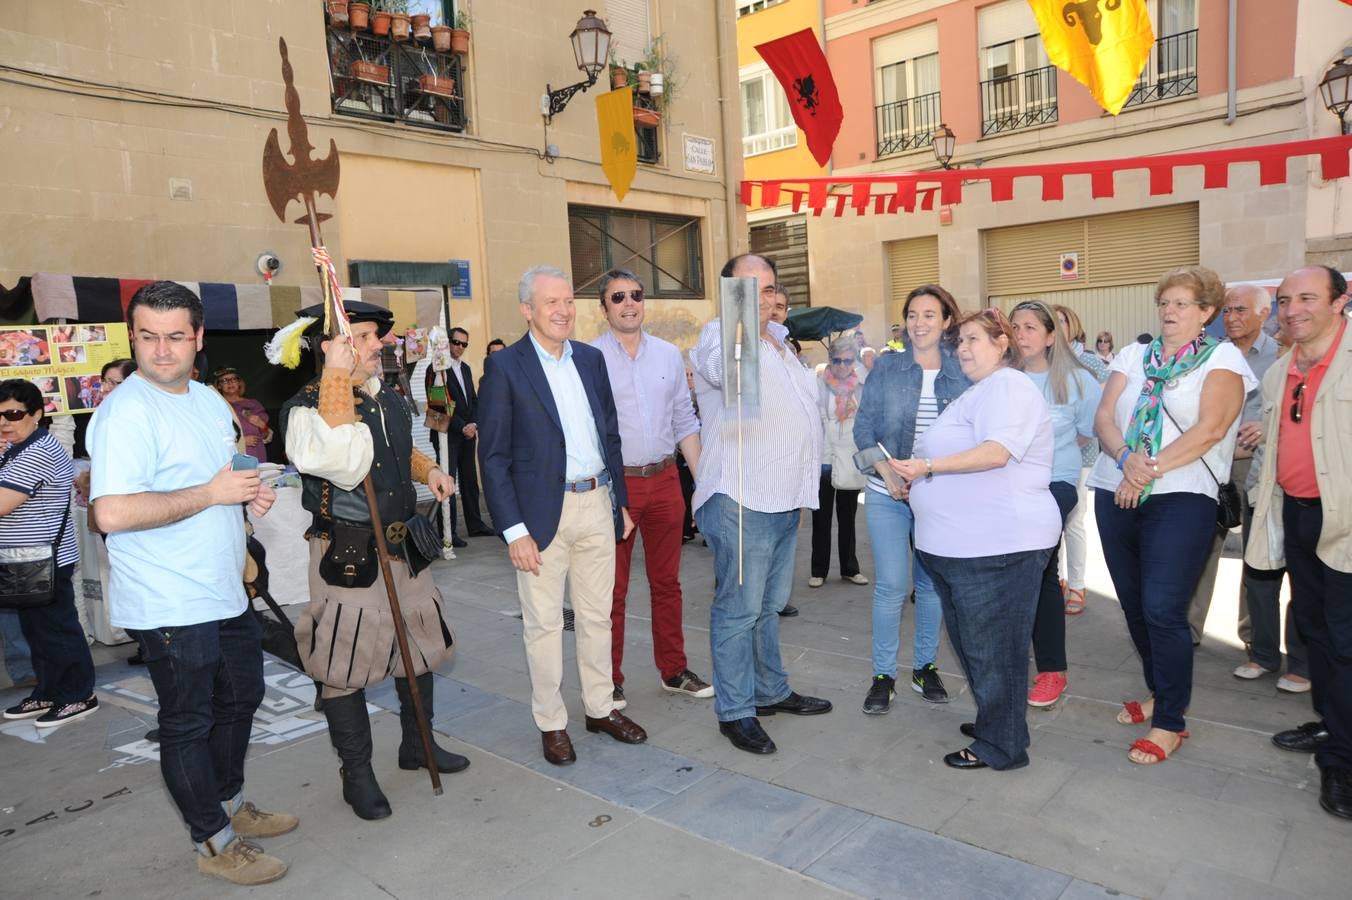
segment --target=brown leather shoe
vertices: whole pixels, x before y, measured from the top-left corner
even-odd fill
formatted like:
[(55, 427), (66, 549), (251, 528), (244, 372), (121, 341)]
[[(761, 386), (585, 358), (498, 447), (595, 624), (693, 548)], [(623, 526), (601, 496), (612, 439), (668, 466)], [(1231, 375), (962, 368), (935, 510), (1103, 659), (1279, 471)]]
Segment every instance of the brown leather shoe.
[(568, 765), (576, 761), (576, 755), (566, 730), (541, 732), (544, 758), (550, 763), (556, 765)]
[(630, 744), (639, 744), (645, 742), (647, 738), (646, 732), (638, 725), (617, 710), (613, 710), (606, 718), (585, 717), (586, 727), (587, 732), (605, 732), (618, 741)]

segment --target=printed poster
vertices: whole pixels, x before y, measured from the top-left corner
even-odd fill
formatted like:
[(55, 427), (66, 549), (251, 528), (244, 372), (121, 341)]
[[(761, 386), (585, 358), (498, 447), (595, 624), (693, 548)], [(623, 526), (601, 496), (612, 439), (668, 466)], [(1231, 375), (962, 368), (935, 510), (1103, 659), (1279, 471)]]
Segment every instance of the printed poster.
[(103, 396), (100, 374), (105, 363), (131, 356), (126, 323), (105, 323), (0, 327), (0, 379), (23, 378), (32, 381), (43, 395), (45, 412), (49, 415), (83, 414), (93, 412)]

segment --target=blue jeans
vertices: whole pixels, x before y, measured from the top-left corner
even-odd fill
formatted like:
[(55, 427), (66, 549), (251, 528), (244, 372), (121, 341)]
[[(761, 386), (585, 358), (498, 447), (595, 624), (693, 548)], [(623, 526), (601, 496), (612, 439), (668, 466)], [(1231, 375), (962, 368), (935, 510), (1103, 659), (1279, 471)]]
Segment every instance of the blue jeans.
[(54, 602), (40, 607), (19, 610), (19, 620), (30, 649), (32, 664), (38, 683), (31, 696), (61, 705), (87, 700), (94, 695), (95, 670), (87, 639), (75, 606), (73, 580), (74, 564), (57, 567)]
[(6, 672), (11, 681), (16, 683), (34, 678), (35, 674), (32, 664), (29, 645), (23, 634), (17, 610), (7, 609), (0, 609), (0, 643), (3, 647)]
[(907, 593), (913, 580), (916, 600), (912, 669), (918, 669), (936, 661), (942, 612), (939, 598), (929, 574), (912, 552), (914, 518), (909, 503), (869, 490), (865, 494), (866, 522), (873, 551), (875, 574), (875, 588), (872, 605), (872, 673), (896, 678), (900, 628)]
[(993, 769), (1011, 769), (1027, 765), (1030, 740), (1026, 720), (1028, 680), (1027, 654), (1039, 594), (1040, 578), (1052, 550), (1047, 549), (984, 557), (966, 558), (943, 557), (917, 551), (938, 592), (950, 641), (968, 680), (977, 708), (974, 739), (969, 750)]
[(167, 787), (200, 850), (209, 839), (217, 852), (226, 846), (233, 837), (230, 821), (222, 805), (240, 794), (244, 781), (244, 765), (254, 714), (264, 695), (260, 625), (251, 609), (234, 618), (186, 626), (128, 632), (137, 639), (158, 696), (161, 770)]
[(747, 509), (743, 510), (743, 583), (738, 582), (738, 504), (725, 494), (715, 493), (695, 513), (696, 522), (714, 554), (716, 585), (710, 628), (716, 717), (723, 722), (756, 716), (756, 707), (774, 704), (787, 698), (791, 692), (780, 654), (778, 613), (786, 604), (791, 590), (799, 517), (799, 510), (767, 514)]
[(1103, 552), (1132, 639), (1141, 660), (1146, 686), (1154, 698), (1152, 727), (1179, 733), (1186, 729), (1184, 715), (1190, 703), (1193, 666), (1193, 645), (1187, 617), (1191, 599), (1208, 556), (1216, 529), (1216, 500), (1198, 493), (1174, 493), (1153, 495), (1135, 509), (1121, 509), (1115, 504), (1113, 490), (1095, 490), (1095, 514)]
[[(1054, 547), (1042, 576), (1038, 603), (1033, 632), (1033, 646), (1037, 672), (1042, 673), (1066, 672), (1068, 666), (1066, 659), (1065, 598), (1060, 588), (1058, 572), (1058, 545)], [(1063, 531), (1068, 517), (1078, 502), (1077, 486), (1073, 483), (1054, 481), (1048, 487), (1060, 511)]]

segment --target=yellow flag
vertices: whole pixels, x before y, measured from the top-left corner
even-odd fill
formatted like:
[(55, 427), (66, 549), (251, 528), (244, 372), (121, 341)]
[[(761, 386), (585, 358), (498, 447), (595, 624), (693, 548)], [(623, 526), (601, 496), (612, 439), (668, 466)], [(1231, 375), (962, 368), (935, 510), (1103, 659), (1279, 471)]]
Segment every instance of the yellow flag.
[(1028, 0), (1039, 26), (1049, 60), (1086, 86), (1104, 109), (1116, 116), (1131, 93), (1147, 60), (1155, 38), (1144, 0)]
[(602, 168), (618, 200), (623, 200), (636, 173), (637, 156), (636, 137), (633, 115), (632, 88), (625, 87), (597, 96), (596, 101)]

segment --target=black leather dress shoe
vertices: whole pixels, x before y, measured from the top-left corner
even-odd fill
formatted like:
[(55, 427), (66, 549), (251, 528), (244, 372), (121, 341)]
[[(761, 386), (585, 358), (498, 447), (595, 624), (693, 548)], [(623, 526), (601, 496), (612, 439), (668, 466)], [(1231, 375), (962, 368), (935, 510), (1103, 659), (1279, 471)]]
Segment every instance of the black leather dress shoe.
[(832, 708), (830, 701), (818, 698), (802, 696), (792, 691), (789, 696), (777, 703), (767, 706), (756, 706), (757, 715), (764, 716), (770, 716), (780, 712), (796, 715), (817, 715), (830, 712)]
[(1322, 720), (1303, 724), (1294, 729), (1283, 731), (1272, 736), (1272, 743), (1279, 748), (1294, 752), (1313, 753), (1329, 740), (1329, 734)]
[(975, 725), (974, 723), (962, 723), (960, 726), (960, 731), (964, 736), (975, 739), (976, 738)]
[(987, 768), (988, 766), (968, 750), (964, 749), (950, 753), (944, 756), (943, 760), (946, 765), (953, 768), (963, 770), (971, 770)]
[(777, 613), (781, 617), (795, 617), (799, 615), (799, 611), (797, 607), (787, 604)]
[(461, 549), (467, 547), (468, 545), (467, 541), (457, 536), (453, 536), (452, 541), (452, 547), (456, 549)]
[(719, 731), (730, 740), (734, 747), (747, 752), (764, 755), (776, 752), (776, 746), (754, 716), (741, 719), (719, 723)]
[(1352, 769), (1338, 768), (1327, 768), (1321, 770), (1320, 806), (1327, 812), (1333, 815), (1347, 819), (1352, 819)]

